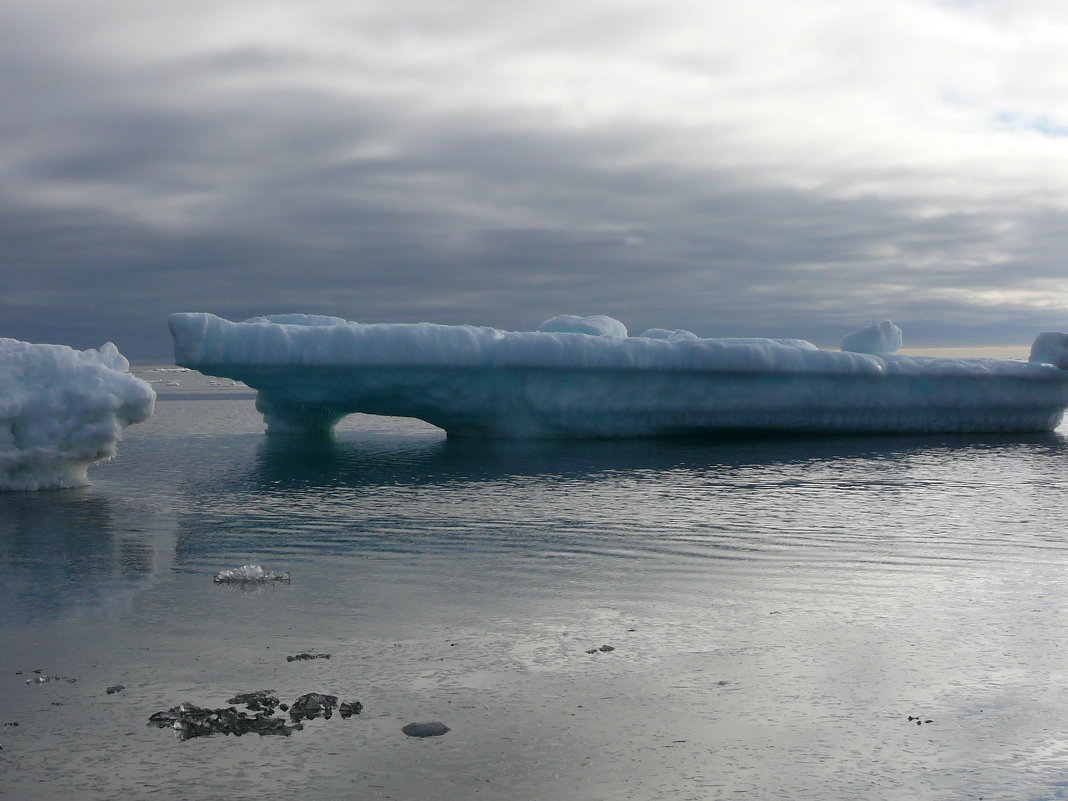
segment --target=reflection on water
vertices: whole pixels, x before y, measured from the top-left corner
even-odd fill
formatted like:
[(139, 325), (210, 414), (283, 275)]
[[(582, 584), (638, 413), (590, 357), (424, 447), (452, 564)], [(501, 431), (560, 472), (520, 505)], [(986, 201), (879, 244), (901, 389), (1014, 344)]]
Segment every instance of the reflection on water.
[(518, 477), (556, 479), (595, 478), (615, 471), (661, 475), (666, 471), (693, 470), (712, 474), (741, 467), (776, 467), (788, 470), (797, 466), (868, 461), (879, 463), (902, 461), (920, 455), (968, 459), (977, 454), (996, 452), (1012, 459), (1018, 454), (1064, 454), (1065, 438), (1053, 432), (1025, 435), (947, 435), (745, 438), (738, 439), (527, 441), (382, 437), (355, 440), (282, 436), (264, 437), (258, 445), (254, 469), (246, 479), (250, 485), (299, 489), (304, 487), (351, 486), (397, 483), (419, 483), (507, 481)]
[[(811, 569), (878, 564), (923, 565), (943, 559), (985, 560), (1009, 538), (1033, 548), (1050, 541), (1051, 530), (1032, 521), (1057, 513), (1059, 502), (1049, 486), (1059, 480), (1059, 467), (1067, 452), (1062, 436), (1048, 434), (1023, 437), (884, 437), (756, 439), (730, 441), (490, 442), (381, 436), (326, 441), (284, 437), (260, 438), (247, 463), (221, 474), (189, 477), (182, 490), (195, 504), (183, 518), (178, 547), (184, 561), (225, 553), (310, 558), (323, 553), (493, 553), (501, 565), (522, 572), (546, 567), (501, 556), (551, 557), (584, 555), (613, 560), (643, 558), (645, 572), (703, 570), (693, 558), (743, 558), (739, 569), (765, 570), (758, 558), (809, 564)], [(621, 569), (611, 561), (597, 564), (599, 570)]]
[(15, 619), (25, 622), (110, 607), (128, 597), (137, 586), (155, 574), (170, 567), (174, 543), (165, 536), (145, 530), (142, 519), (129, 519), (124, 506), (84, 488), (57, 491), (0, 493), (0, 563), (5, 567), (0, 589), (0, 620)]
[[(880, 437), (540, 443), (449, 440), (420, 424), (357, 417), (333, 441), (261, 436), (251, 403), (173, 400), (122, 444), (119, 459), (98, 468), (87, 491), (0, 495), (0, 553), (10, 581), (0, 584), (0, 721), (22, 724), (0, 732), (0, 794), (16, 798), (204, 797), (203, 776), (212, 776), (211, 794), (240, 799), (308, 792), (327, 798), (659, 799), (863, 799), (1061, 798), (1068, 776), (1066, 631), (1066, 444), (1062, 434), (1002, 437)], [(289, 699), (313, 690), (362, 700), (363, 715), (286, 738), (222, 738), (184, 743), (144, 724), (149, 714), (183, 701), (218, 706), (234, 693), (269, 687)], [(292, 573), (292, 583), (243, 592), (211, 584), (212, 573), (250, 561)], [(443, 720), (453, 731), (433, 742), (411, 741), (399, 729), (414, 720)], [(37, 666), (80, 679), (76, 685), (29, 687), (15, 671)], [(285, 655), (329, 651), (332, 659), (287, 663)], [(118, 697), (103, 694), (115, 682), (127, 687)]]

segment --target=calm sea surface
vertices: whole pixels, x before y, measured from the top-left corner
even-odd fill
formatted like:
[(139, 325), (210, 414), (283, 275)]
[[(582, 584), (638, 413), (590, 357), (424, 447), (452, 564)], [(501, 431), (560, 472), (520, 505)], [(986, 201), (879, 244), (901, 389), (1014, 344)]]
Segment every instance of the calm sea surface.
[[(0, 790), (3, 799), (491, 799), (531, 801), (614, 799), (901, 799), (1058, 799), (1068, 797), (1068, 446), (1067, 435), (533, 443), (456, 441), (419, 422), (358, 416), (345, 420), (334, 443), (266, 436), (246, 391), (181, 376), (182, 388), (163, 388), (154, 419), (129, 430), (115, 461), (90, 469), (93, 487), (68, 491), (0, 494)], [(312, 721), (289, 737), (217, 736), (180, 741), (172, 730), (147, 726), (149, 715), (184, 701), (217, 708), (235, 693), (271, 688), (285, 701), (317, 691), (364, 703), (361, 716)], [(252, 562), (292, 574), (292, 582), (248, 591), (212, 584), (214, 572)], [(442, 738), (408, 739), (400, 728), (412, 721), (442, 721), (452, 729)], [(32, 670), (78, 680), (27, 685)], [(299, 652), (331, 653), (330, 660), (286, 661)]]

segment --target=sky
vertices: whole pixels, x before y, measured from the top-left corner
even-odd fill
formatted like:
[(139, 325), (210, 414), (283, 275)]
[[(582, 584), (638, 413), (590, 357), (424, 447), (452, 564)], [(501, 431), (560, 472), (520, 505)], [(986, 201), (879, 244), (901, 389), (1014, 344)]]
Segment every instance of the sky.
[(17, 0), (5, 7), (0, 41), (0, 336), (92, 348), (110, 339), (134, 361), (170, 358), (167, 313), (206, 310), (234, 320), (282, 311), (328, 314), (365, 322), (471, 323), (524, 331), (557, 314), (610, 314), (636, 334), (649, 327), (684, 328), (701, 335), (801, 337), (827, 347), (866, 323), (892, 318), (913, 347), (1029, 343), (1040, 330), (1068, 330), (1068, 224), (1068, 10), (1060, 0), (746, 0), (541, 0), (536, 4), (470, 0), (93, 0)]

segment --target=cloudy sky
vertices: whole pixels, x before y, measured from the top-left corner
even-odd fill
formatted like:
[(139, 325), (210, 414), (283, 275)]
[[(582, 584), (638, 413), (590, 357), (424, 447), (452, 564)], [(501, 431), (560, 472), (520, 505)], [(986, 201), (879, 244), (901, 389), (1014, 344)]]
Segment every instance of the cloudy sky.
[(89, 347), (110, 339), (133, 359), (165, 358), (171, 349), (164, 318), (171, 311), (210, 311), (232, 319), (285, 311), (325, 313), (362, 321), (466, 322), (527, 330), (556, 313), (609, 314), (637, 333), (648, 327), (686, 328), (704, 336), (799, 336), (827, 346), (858, 326), (889, 317), (903, 327), (908, 345), (985, 345), (1029, 342), (1039, 330), (1068, 330), (1068, 11), (1061, 0), (654, 0), (542, 0), (530, 4), (477, 0), (93, 0), (17, 0), (0, 29), (0, 336)]

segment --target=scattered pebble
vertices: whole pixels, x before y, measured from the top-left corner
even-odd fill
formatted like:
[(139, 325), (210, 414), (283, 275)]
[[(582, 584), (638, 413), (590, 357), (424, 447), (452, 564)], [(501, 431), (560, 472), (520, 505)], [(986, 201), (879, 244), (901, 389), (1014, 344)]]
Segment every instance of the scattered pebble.
[(352, 702), (342, 702), (339, 706), (339, 712), (342, 718), (347, 718), (354, 714), (358, 714), (362, 711), (363, 707), (362, 703), (358, 701)]
[(310, 654), (312, 653), (300, 653), (295, 655), (291, 655), (286, 657), (287, 662), (321, 659), (330, 659), (332, 655), (328, 653)]
[(124, 689), (124, 685), (119, 684), (117, 685), (113, 685), (106, 688), (106, 693), (110, 695), (122, 692), (125, 688)]
[(414, 723), (409, 723), (402, 728), (402, 732), (409, 737), (418, 737), (422, 738), (445, 735), (451, 729), (443, 723), (434, 721), (436, 722)]
[(289, 736), (296, 727), (288, 726), (283, 718), (272, 717), (267, 713), (257, 713), (251, 717), (245, 712), (238, 711), (235, 707), (211, 709), (202, 707), (186, 702), (167, 710), (155, 713), (149, 719), (150, 725), (173, 728), (181, 740), (221, 733), (238, 736), (248, 733)]
[(273, 714), (274, 708), (279, 706), (279, 699), (273, 694), (274, 690), (263, 690), (235, 695), (227, 700), (228, 704), (246, 705), (250, 710), (255, 711), (267, 710), (267, 714)]
[(315, 693), (308, 693), (299, 697), (290, 705), (289, 714), (295, 721), (304, 718), (314, 718), (320, 715), (327, 719), (331, 717), (334, 709), (338, 704), (337, 696)]

